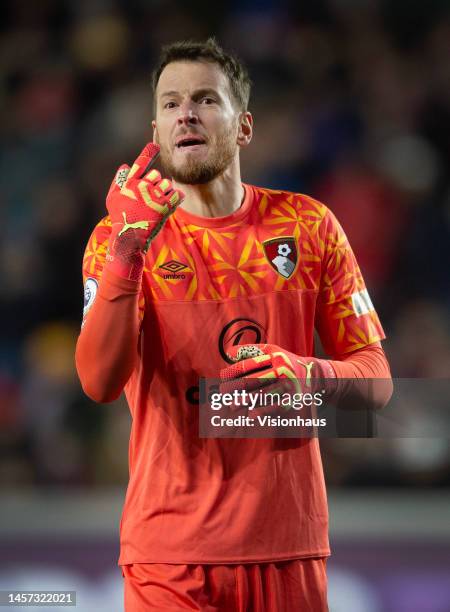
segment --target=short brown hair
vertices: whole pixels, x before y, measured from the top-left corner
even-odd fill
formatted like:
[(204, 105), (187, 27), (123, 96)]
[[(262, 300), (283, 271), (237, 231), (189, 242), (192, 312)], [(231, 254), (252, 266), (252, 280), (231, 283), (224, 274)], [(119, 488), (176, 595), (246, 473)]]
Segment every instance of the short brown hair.
[(152, 86), (154, 101), (154, 106), (156, 109), (156, 89), (161, 74), (163, 70), (168, 64), (178, 61), (205, 61), (218, 64), (228, 79), (231, 91), (236, 102), (241, 110), (246, 111), (248, 106), (250, 96), (251, 82), (246, 68), (237, 58), (226, 52), (219, 46), (214, 38), (210, 37), (204, 42), (197, 42), (190, 40), (174, 42), (162, 48), (158, 64), (152, 74)]

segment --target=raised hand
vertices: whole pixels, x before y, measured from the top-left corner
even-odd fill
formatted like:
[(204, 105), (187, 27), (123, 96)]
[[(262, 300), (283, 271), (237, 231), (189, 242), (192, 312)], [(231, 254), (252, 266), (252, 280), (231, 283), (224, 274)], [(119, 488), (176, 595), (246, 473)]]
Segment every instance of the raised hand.
[(110, 216), (112, 227), (106, 259), (108, 268), (120, 276), (132, 280), (139, 279), (143, 269), (145, 255), (151, 242), (159, 232), (167, 220), (184, 198), (183, 192), (174, 188), (170, 180), (165, 178), (152, 166), (159, 152), (159, 146), (149, 142), (131, 167), (125, 164), (118, 169), (107, 195), (106, 204)]

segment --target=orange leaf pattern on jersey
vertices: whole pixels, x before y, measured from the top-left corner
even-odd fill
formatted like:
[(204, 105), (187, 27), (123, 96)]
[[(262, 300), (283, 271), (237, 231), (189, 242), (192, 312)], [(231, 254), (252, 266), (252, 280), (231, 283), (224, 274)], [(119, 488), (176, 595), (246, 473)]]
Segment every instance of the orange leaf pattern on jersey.
[[(384, 334), (375, 311), (371, 310), (359, 316), (355, 312), (351, 296), (365, 289), (364, 281), (344, 232), (329, 209), (309, 196), (247, 186), (251, 190), (253, 203), (246, 217), (227, 225), (186, 222), (175, 212), (152, 243), (146, 256), (143, 281), (143, 295), (139, 303), (143, 313), (146, 301), (193, 301), (241, 299), (272, 292), (289, 292), (308, 295), (316, 302), (315, 322), (325, 348), (329, 354), (349, 352), (383, 338)], [(296, 240), (298, 264), (294, 273), (288, 279), (278, 274), (266, 257), (262, 242), (276, 238), (282, 240), (284, 236)], [(99, 223), (88, 244), (83, 267), (84, 275), (99, 278), (105, 257), (110, 227), (109, 219), (105, 218)], [(164, 266), (174, 261), (178, 270), (170, 274)]]
[(106, 255), (111, 227), (109, 217), (104, 217), (96, 227), (88, 242), (84, 255), (82, 273), (83, 271), (83, 282), (85, 282), (88, 277), (99, 279), (102, 271)]
[[(89, 278), (94, 278), (99, 282), (101, 278), (108, 248), (112, 225), (109, 216), (106, 216), (97, 224), (88, 241), (84, 254), (82, 268), (83, 284)], [(141, 322), (144, 315), (145, 305), (145, 299), (143, 293), (141, 292), (138, 303), (139, 307), (139, 314)]]

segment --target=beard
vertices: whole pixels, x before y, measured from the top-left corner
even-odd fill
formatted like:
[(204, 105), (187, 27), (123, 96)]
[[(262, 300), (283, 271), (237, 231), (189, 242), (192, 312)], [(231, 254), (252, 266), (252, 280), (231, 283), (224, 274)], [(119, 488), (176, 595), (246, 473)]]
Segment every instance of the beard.
[(209, 141), (208, 145), (210, 150), (208, 159), (202, 161), (195, 159), (195, 155), (187, 155), (184, 163), (177, 167), (173, 162), (171, 153), (169, 147), (161, 146), (160, 150), (161, 160), (165, 175), (169, 176), (178, 183), (185, 184), (205, 184), (210, 182), (225, 171), (233, 160), (238, 146), (236, 142), (236, 136), (233, 129), (229, 130), (224, 130), (215, 137), (213, 142)]

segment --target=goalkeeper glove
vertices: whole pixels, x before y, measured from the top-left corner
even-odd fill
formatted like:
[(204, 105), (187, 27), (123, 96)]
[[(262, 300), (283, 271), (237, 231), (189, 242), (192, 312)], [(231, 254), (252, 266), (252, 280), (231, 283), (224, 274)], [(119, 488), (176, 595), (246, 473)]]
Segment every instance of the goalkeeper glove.
[(266, 391), (269, 385), (273, 393), (273, 384), (280, 386), (287, 392), (306, 392), (313, 393), (318, 389), (317, 382), (321, 379), (320, 387), (323, 388), (323, 379), (336, 379), (335, 372), (329, 361), (312, 357), (301, 357), (272, 344), (258, 344), (254, 345), (239, 345), (231, 349), (229, 356), (236, 363), (220, 371), (221, 382), (220, 389), (222, 393), (237, 389), (244, 389), (252, 391), (264, 387)]
[(151, 242), (162, 228), (164, 224), (184, 198), (183, 192), (174, 188), (169, 179), (162, 179), (159, 172), (151, 167), (159, 152), (159, 146), (149, 142), (145, 147), (130, 169), (126, 164), (120, 166), (112, 183), (106, 199), (106, 205), (111, 219), (112, 227), (106, 259), (108, 268), (119, 276), (132, 280), (139, 280), (143, 271), (145, 256)]

